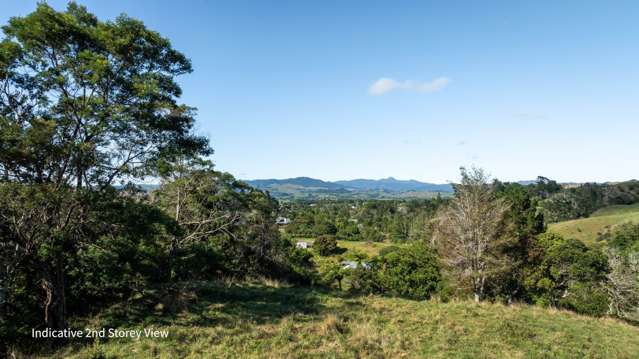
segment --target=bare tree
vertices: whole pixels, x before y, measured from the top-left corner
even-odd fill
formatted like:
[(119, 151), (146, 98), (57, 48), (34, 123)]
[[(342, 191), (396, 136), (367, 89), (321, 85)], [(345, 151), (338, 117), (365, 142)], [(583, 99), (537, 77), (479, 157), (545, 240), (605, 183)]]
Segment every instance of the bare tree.
[(606, 288), (610, 299), (609, 308), (609, 314), (614, 315), (629, 320), (639, 321), (639, 253), (632, 253), (626, 256), (622, 255), (616, 251), (610, 251), (608, 254), (610, 270), (608, 277), (608, 282)]
[(485, 294), (489, 279), (506, 269), (508, 262), (507, 256), (501, 254), (501, 248), (505, 242), (500, 234), (505, 213), (508, 207), (500, 200), (496, 198), (487, 174), (483, 170), (474, 168), (469, 171), (462, 167), (461, 172), (462, 179), (460, 184), (455, 185), (455, 195), (450, 204), (439, 213), (435, 222), (433, 240), (440, 252), (448, 269), (461, 286), (468, 287), (474, 295), (475, 302), (481, 300)]

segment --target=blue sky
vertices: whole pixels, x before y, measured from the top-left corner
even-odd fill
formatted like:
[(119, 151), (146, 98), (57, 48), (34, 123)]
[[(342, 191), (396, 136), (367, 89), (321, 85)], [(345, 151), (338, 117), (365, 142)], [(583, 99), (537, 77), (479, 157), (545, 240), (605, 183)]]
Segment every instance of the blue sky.
[[(194, 73), (181, 78), (184, 103), (198, 108), (198, 131), (210, 138), (217, 167), (244, 179), (307, 176), (328, 180), (389, 177), (436, 182), (457, 180), (459, 166), (479, 165), (501, 180), (533, 179), (539, 174), (562, 181), (611, 181), (639, 178), (639, 2), (633, 1), (485, 1), (390, 2), (358, 1), (226, 1), (79, 1), (102, 19), (111, 19), (123, 12), (140, 19), (166, 37), (193, 61)], [(36, 1), (4, 0), (0, 12), (0, 22), (4, 25), (10, 16), (23, 15), (35, 9)], [(48, 1), (57, 9), (64, 8), (66, 1)]]

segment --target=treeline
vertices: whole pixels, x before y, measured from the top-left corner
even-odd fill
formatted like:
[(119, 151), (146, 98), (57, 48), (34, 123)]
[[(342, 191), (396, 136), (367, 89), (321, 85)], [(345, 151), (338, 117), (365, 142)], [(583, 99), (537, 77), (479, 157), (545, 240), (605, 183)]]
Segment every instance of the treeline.
[[(294, 201), (282, 202), (279, 213), (292, 221), (284, 227), (285, 233), (292, 237), (314, 237), (324, 235), (333, 235), (342, 240), (369, 241), (389, 241), (398, 243), (429, 238), (431, 232), (430, 223), (434, 218), (437, 210), (449, 202), (446, 198), (437, 197), (432, 199), (387, 200), (340, 200)], [(639, 202), (639, 181), (630, 181), (613, 184), (602, 184), (588, 183), (577, 186), (563, 187), (555, 181), (544, 177), (539, 177), (536, 182), (526, 185), (505, 183), (495, 180), (492, 184), (500, 195), (511, 190), (513, 185), (519, 187), (534, 203), (535, 209), (543, 215), (545, 223), (549, 223), (585, 217), (606, 206), (622, 204), (631, 204)]]
[(427, 239), (429, 229), (428, 225), (438, 209), (447, 200), (437, 197), (433, 199), (395, 200), (358, 200), (303, 202), (286, 202), (281, 205), (281, 213), (292, 221), (284, 227), (285, 233), (292, 237), (312, 237), (324, 235), (332, 235), (342, 240), (367, 241), (377, 242), (382, 241), (403, 242)]
[[(594, 316), (612, 315), (632, 321), (639, 321), (639, 224), (628, 224), (616, 229), (608, 235), (606, 248), (590, 248), (580, 241), (545, 232), (543, 212), (539, 205), (549, 184), (545, 180), (526, 186), (514, 183), (489, 182), (482, 170), (462, 171), (462, 183), (455, 185), (455, 196), (440, 207), (431, 224), (431, 234), (426, 241), (415, 241), (406, 246), (397, 246), (384, 249), (379, 255), (369, 258), (361, 253), (341, 258), (335, 245), (327, 245), (330, 237), (321, 237), (321, 248), (316, 249), (321, 256), (317, 261), (320, 278), (326, 283), (342, 287), (342, 280), (350, 283), (350, 290), (361, 292), (403, 296), (416, 299), (427, 299), (434, 295), (445, 301), (452, 297), (473, 297), (478, 300), (514, 301), (567, 309)], [(358, 263), (355, 268), (340, 266), (343, 259)], [(332, 253), (327, 255), (327, 248), (332, 248)]]
[(606, 206), (631, 204), (639, 202), (639, 181), (634, 180), (612, 184), (605, 184), (587, 183), (577, 186), (562, 189), (553, 193), (541, 203), (543, 208), (546, 219), (549, 223), (579, 218), (587, 217), (597, 210)]

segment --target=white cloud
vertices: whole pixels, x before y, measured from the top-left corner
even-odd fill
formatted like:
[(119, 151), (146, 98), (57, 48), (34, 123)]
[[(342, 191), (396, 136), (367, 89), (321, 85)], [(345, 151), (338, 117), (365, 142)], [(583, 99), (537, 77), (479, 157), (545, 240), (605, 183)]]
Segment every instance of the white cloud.
[(452, 81), (446, 77), (438, 77), (429, 82), (421, 82), (410, 80), (400, 81), (390, 78), (380, 78), (369, 87), (369, 94), (376, 96), (395, 90), (403, 90), (428, 93), (439, 91), (448, 85)]

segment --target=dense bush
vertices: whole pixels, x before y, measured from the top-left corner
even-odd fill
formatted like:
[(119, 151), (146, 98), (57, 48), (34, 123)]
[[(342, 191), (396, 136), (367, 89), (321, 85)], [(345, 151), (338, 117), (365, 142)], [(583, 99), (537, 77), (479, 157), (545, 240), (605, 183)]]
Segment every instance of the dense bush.
[(605, 240), (608, 246), (624, 253), (635, 252), (639, 252), (639, 224), (629, 223), (624, 223), (617, 227), (613, 230), (602, 235), (601, 239)]
[(400, 247), (394, 245), (390, 245), (390, 246), (383, 247), (379, 252), (379, 256), (384, 256), (392, 252), (396, 251), (400, 249)]
[(335, 236), (329, 235), (322, 235), (315, 240), (313, 244), (313, 249), (321, 256), (329, 256), (336, 253), (338, 249), (337, 245), (337, 241)]
[(587, 183), (580, 186), (564, 189), (558, 192), (541, 202), (543, 208), (545, 217), (548, 222), (555, 222), (588, 216), (600, 208), (611, 205), (628, 204), (639, 202), (639, 181), (629, 181), (613, 184), (601, 184)]
[(427, 230), (427, 224), (432, 218), (437, 209), (445, 200), (438, 198), (433, 199), (409, 200), (322, 200), (311, 203), (307, 202), (288, 202), (281, 205), (281, 214), (291, 219), (291, 223), (284, 227), (286, 233), (293, 237), (309, 237), (327, 234), (336, 236), (341, 240), (379, 241), (388, 240), (399, 242), (425, 239), (428, 235)]
[[(63, 313), (60, 317), (83, 313), (125, 298), (136, 292), (168, 279), (170, 270), (167, 266), (167, 251), (170, 235), (175, 234), (175, 223), (158, 209), (130, 198), (121, 196), (112, 189), (96, 192), (73, 190), (43, 185), (38, 185), (0, 184), (0, 234), (3, 240), (0, 252), (3, 263), (9, 274), (2, 284), (7, 290), (8, 309), (5, 313), (9, 324), (13, 326), (14, 341), (22, 335), (29, 335), (29, 328), (41, 326), (43, 322), (50, 327), (67, 323), (52, 323), (57, 317), (50, 312), (52, 304), (58, 304)], [(65, 303), (56, 302), (58, 295), (64, 295)]]
[(377, 279), (378, 285), (381, 291), (388, 294), (415, 299), (428, 299), (437, 289), (442, 279), (439, 263), (435, 251), (431, 249), (423, 243), (418, 242), (408, 247), (403, 247), (386, 254), (378, 259), (377, 265)]
[(588, 247), (578, 240), (567, 239), (554, 234), (547, 233), (539, 236), (538, 240), (531, 246), (529, 262), (525, 272), (524, 285), (528, 294), (533, 302), (540, 305), (548, 305), (573, 310), (577, 312), (592, 315), (604, 315), (608, 309), (608, 302), (605, 291), (606, 276), (609, 270), (606, 254), (597, 249)]

